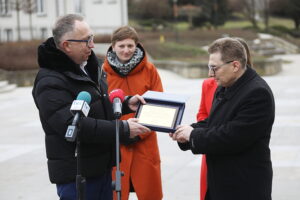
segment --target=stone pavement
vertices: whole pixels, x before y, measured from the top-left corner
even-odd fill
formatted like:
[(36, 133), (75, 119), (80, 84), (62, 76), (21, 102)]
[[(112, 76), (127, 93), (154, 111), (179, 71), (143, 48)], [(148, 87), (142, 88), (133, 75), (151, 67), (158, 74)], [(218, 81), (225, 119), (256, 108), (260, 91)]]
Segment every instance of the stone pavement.
[[(57, 199), (55, 185), (50, 184), (47, 172), (44, 143), (44, 135), (39, 120), (37, 110), (34, 106), (30, 87), (19, 88), (11, 92), (0, 94), (0, 124), (1, 128), (0, 137), (0, 200), (52, 200)], [(273, 200), (300, 200), (300, 94), (300, 65), (300, 55), (285, 55), (280, 57), (290, 61), (284, 64), (282, 72), (274, 76), (264, 77), (271, 87), (274, 93), (276, 104), (276, 117), (272, 133), (271, 146), (274, 173), (273, 186)], [(190, 152), (184, 152), (180, 151), (176, 143), (169, 138), (168, 134), (164, 133), (158, 133), (159, 144), (161, 156), (162, 175), (164, 195), (164, 199), (169, 200), (190, 200), (199, 199), (199, 185), (200, 155), (194, 155)], [(166, 92), (189, 96), (182, 124), (194, 122), (198, 107), (201, 93), (201, 86), (203, 79), (185, 79), (171, 72), (159, 69)], [(131, 195), (130, 199), (136, 199), (135, 195)]]

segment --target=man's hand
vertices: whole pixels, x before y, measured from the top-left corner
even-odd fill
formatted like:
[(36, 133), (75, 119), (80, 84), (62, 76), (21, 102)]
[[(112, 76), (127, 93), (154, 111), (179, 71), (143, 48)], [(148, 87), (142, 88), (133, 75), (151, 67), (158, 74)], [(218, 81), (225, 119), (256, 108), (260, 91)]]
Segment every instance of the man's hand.
[(189, 141), (191, 132), (192, 132), (193, 129), (194, 128), (188, 125), (180, 125), (176, 127), (176, 131), (173, 133), (171, 133), (169, 134), (172, 139), (177, 141), (181, 143), (184, 143)]
[(151, 131), (150, 129), (138, 123), (138, 119), (134, 118), (131, 118), (127, 120), (129, 126), (130, 132), (130, 138), (134, 138), (134, 137)]
[(146, 104), (146, 102), (143, 97), (137, 94), (137, 95), (134, 96), (130, 98), (128, 102), (128, 106), (132, 111), (136, 111), (138, 107), (140, 101), (142, 104)]

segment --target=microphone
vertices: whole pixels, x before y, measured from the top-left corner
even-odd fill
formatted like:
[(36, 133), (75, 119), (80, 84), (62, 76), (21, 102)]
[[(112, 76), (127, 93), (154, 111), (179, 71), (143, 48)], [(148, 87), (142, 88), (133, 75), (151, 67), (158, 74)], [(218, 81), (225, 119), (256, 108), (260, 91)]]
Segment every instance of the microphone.
[(124, 94), (123, 90), (119, 89), (115, 89), (110, 92), (109, 97), (110, 100), (113, 104), (113, 111), (116, 118), (119, 119), (121, 117), (122, 113), (122, 103), (124, 100), (125, 95)]
[(87, 117), (88, 114), (90, 109), (89, 105), (91, 101), (91, 96), (88, 92), (84, 91), (83, 91), (79, 93), (77, 97), (73, 102), (70, 109), (71, 112), (74, 116), (74, 118), (71, 125), (69, 125), (65, 135), (65, 139), (70, 142), (74, 142), (76, 140), (77, 134), (77, 126), (80, 120), (83, 116)]

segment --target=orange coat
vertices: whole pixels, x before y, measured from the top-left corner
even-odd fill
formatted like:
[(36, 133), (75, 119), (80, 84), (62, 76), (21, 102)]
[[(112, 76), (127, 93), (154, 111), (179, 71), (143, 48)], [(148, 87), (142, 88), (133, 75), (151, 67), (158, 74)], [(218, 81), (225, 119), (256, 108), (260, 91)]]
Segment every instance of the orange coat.
[[(133, 144), (127, 146), (123, 145), (120, 145), (121, 153), (121, 157), (120, 170), (124, 172), (121, 182), (121, 200), (127, 200), (128, 198), (130, 187), (130, 179), (131, 179), (134, 189), (139, 200), (158, 200), (163, 199), (161, 177), (160, 158), (156, 132), (151, 132), (146, 134), (141, 135), (141, 140)], [(109, 87), (109, 92), (115, 89), (122, 89), (126, 95), (133, 95), (137, 94), (142, 95), (148, 90), (157, 91), (163, 91), (161, 80), (156, 68), (152, 63), (148, 62), (144, 50), (144, 57), (142, 60), (127, 76), (123, 77), (116, 73), (111, 67), (106, 58), (103, 65), (104, 70), (107, 74), (107, 79)], [(134, 117), (134, 113), (121, 116), (123, 120)], [(115, 170), (114, 168), (112, 175), (115, 180)], [(116, 199), (116, 195), (114, 193), (114, 199)]]
[[(199, 108), (197, 115), (197, 121), (199, 121), (203, 120), (207, 118), (209, 114), (211, 109), (212, 103), (217, 86), (217, 84), (213, 77), (205, 80), (204, 81), (202, 85), (202, 91), (201, 100)], [(202, 157), (202, 161), (200, 175), (200, 200), (204, 200), (205, 198), (206, 193), (207, 189), (207, 172), (206, 157), (204, 154)]]

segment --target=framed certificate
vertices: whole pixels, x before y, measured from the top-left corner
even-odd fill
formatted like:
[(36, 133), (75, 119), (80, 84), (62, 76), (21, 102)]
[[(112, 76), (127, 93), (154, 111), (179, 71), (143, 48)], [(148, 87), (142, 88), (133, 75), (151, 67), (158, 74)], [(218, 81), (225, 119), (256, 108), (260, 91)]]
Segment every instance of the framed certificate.
[(183, 114), (185, 104), (179, 101), (179, 102), (171, 98), (173, 100), (169, 100), (164, 97), (164, 93), (156, 92), (154, 96), (151, 92), (151, 96), (147, 95), (143, 96), (147, 103), (148, 104), (140, 104), (135, 117), (139, 119), (139, 123), (155, 131), (165, 132), (169, 133), (170, 132), (175, 132), (176, 126), (180, 124)]
[(177, 118), (178, 110), (179, 108), (175, 106), (165, 105), (150, 103), (149, 104), (141, 105), (139, 111), (136, 116), (139, 118), (139, 123), (146, 125), (151, 126), (166, 128), (170, 129), (174, 128), (175, 123)]

